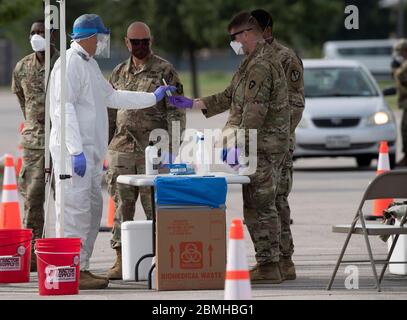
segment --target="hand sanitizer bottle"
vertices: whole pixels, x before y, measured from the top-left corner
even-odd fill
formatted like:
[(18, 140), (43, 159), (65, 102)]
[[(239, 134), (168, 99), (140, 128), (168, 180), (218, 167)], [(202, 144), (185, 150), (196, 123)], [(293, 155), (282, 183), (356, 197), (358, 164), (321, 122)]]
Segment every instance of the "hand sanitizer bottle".
[(156, 146), (155, 147), (153, 142), (149, 142), (149, 146), (145, 149), (145, 165), (146, 175), (152, 176), (157, 175), (158, 175), (158, 167), (159, 163), (158, 150)]
[(197, 132), (197, 145), (198, 147), (196, 157), (197, 174), (200, 175), (208, 175), (210, 170), (210, 166), (209, 163), (205, 163), (205, 141), (204, 134), (201, 132)]

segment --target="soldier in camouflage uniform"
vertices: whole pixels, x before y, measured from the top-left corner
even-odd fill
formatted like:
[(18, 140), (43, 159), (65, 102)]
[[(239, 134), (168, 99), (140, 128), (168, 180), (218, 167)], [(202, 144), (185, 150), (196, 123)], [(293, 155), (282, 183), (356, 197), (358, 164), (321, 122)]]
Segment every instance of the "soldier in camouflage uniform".
[(304, 73), (302, 61), (295, 52), (279, 43), (273, 36), (273, 20), (271, 15), (265, 11), (260, 9), (252, 12), (251, 14), (259, 23), (264, 33), (263, 36), (271, 46), (272, 50), (272, 54), (270, 58), (273, 60), (280, 61), (284, 69), (287, 81), (290, 116), (291, 123), (289, 151), (284, 163), (276, 202), (276, 206), (281, 220), (281, 239), (280, 246), (281, 252), (280, 265), (283, 275), (286, 280), (296, 280), (295, 266), (292, 260), (294, 249), (293, 239), (290, 225), (291, 217), (290, 207), (288, 201), (288, 197), (291, 192), (293, 183), (293, 155), (295, 148), (295, 131), (302, 118), (303, 113), (305, 106), (304, 83), (303, 73)]
[[(170, 141), (172, 141), (172, 126), (178, 122), (181, 132), (185, 130), (186, 120), (185, 112), (170, 106), (163, 101), (153, 107), (141, 110), (129, 110), (109, 111), (109, 121), (110, 141), (108, 155), (108, 190), (115, 202), (115, 215), (111, 247), (116, 250), (117, 256), (115, 264), (108, 272), (109, 279), (122, 279), (121, 254), (121, 222), (134, 220), (135, 210), (135, 205), (140, 194), (142, 205), (148, 219), (152, 219), (152, 201), (149, 187), (139, 188), (117, 184), (116, 180), (119, 175), (132, 174), (145, 174), (145, 149), (149, 143), (149, 134), (156, 129), (163, 129), (168, 132)], [(126, 45), (132, 54), (130, 58), (116, 67), (110, 76), (110, 82), (116, 89), (152, 92), (162, 84), (162, 78), (170, 85), (178, 86), (177, 94), (183, 94), (182, 84), (174, 68), (170, 63), (151, 52), (151, 36), (150, 29), (144, 23), (136, 22), (129, 27), (126, 40)], [(165, 150), (165, 156), (169, 161), (172, 156), (169, 150)], [(170, 142), (170, 150), (173, 150)]]
[(404, 156), (402, 160), (396, 165), (402, 167), (407, 167), (407, 157), (406, 159), (407, 151), (407, 40), (403, 39), (399, 40), (395, 46), (395, 52), (403, 61), (400, 67), (394, 71), (394, 75), (397, 87), (398, 95), (398, 104), (399, 108), (403, 110), (401, 129), (403, 144), (403, 150)]
[[(24, 227), (34, 230), (33, 231), (34, 240), (42, 237), (44, 222), (45, 178), (45, 85), (45, 51), (38, 51), (27, 56), (17, 63), (13, 73), (12, 82), (12, 91), (17, 95), (24, 119), (24, 129), (22, 133), (23, 163), (19, 178), (19, 191), (24, 199)], [(38, 21), (33, 23), (30, 34), (30, 38), (35, 34), (45, 37), (45, 25), (43, 21)], [(52, 31), (51, 36), (51, 67), (53, 66), (59, 55), (54, 46), (56, 33)], [(36, 256), (32, 254), (31, 270), (36, 272)]]
[[(242, 44), (246, 57), (234, 76), (230, 85), (224, 92), (195, 101), (194, 106), (202, 109), (207, 118), (230, 109), (230, 114), (224, 130), (242, 129), (246, 130), (245, 150), (249, 150), (247, 134), (248, 129), (257, 129), (257, 171), (250, 177), (251, 183), (243, 188), (244, 218), (255, 247), (257, 264), (250, 272), (252, 282), (280, 283), (284, 280), (281, 274), (279, 265), (280, 255), (280, 221), (276, 207), (276, 200), (278, 187), (282, 166), (288, 151), (290, 130), (290, 114), (288, 106), (288, 98), (287, 85), (283, 68), (279, 62), (269, 59), (271, 47), (262, 39), (262, 32), (258, 24), (254, 19), (250, 19), (250, 14), (243, 13), (236, 16), (229, 25), (229, 31), (233, 40)], [(238, 141), (237, 148), (242, 147)]]

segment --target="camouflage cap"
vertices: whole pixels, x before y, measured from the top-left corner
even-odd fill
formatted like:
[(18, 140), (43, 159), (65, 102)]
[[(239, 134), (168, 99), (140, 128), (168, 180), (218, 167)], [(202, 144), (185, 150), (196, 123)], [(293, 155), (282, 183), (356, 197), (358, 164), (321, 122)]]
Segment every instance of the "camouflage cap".
[(407, 49), (407, 39), (401, 39), (397, 41), (394, 46), (394, 51), (396, 54), (400, 54), (405, 50)]

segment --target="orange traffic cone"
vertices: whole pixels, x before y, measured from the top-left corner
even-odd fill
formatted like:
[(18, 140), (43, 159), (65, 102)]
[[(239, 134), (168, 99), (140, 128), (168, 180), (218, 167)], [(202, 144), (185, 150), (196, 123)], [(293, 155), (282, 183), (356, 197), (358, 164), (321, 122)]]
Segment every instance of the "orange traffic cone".
[(0, 229), (21, 229), (21, 224), (20, 209), (17, 189), (16, 176), (13, 157), (10, 155), (5, 155), (5, 165), (3, 185), (2, 202), (0, 208)]
[(22, 155), (22, 147), (20, 144), (18, 147), (18, 155), (16, 163), (16, 169), (15, 167), (16, 172), (16, 176), (19, 176), (21, 171), (23, 162)]
[(111, 196), (110, 198), (109, 196), (108, 216), (107, 219), (107, 227), (112, 228), (114, 223), (115, 209), (115, 203)]
[[(378, 163), (377, 175), (382, 174), (391, 170), (390, 168), (389, 153), (388, 143), (385, 141), (380, 143), (380, 149)], [(376, 220), (383, 219), (383, 211), (387, 209), (394, 199), (378, 199), (374, 201), (373, 215), (369, 216), (365, 216), (366, 220)]]
[(251, 300), (251, 286), (246, 253), (242, 220), (238, 219), (234, 219), (231, 226), (229, 238), (228, 259), (227, 264), (224, 300)]
[[(114, 224), (115, 210), (115, 203), (112, 197), (110, 196), (109, 195), (108, 212), (106, 226), (102, 227), (100, 227), (99, 231), (102, 232), (110, 232), (112, 229)], [(103, 171), (107, 171), (109, 167), (108, 164), (108, 162), (105, 158), (103, 165)]]
[(99, 231), (104, 232), (109, 232), (112, 230), (114, 222), (115, 212), (115, 203), (112, 197), (109, 197), (108, 212), (106, 224), (106, 226), (99, 229)]
[[(22, 156), (23, 156), (22, 154), (23, 148), (20, 140), (20, 144), (18, 146), (18, 155), (16, 163), (16, 176), (19, 176), (22, 166), (23, 161)], [(21, 135), (24, 129), (24, 123), (21, 123), (19, 128), (20, 134)], [(21, 137), (20, 138), (21, 140)]]

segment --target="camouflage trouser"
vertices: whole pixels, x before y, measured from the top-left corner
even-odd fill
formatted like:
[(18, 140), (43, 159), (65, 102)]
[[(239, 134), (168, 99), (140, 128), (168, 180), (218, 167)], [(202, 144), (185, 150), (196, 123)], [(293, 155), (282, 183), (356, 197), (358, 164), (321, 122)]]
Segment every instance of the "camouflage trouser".
[(280, 257), (280, 234), (281, 230), (280, 221), (276, 207), (276, 201), (278, 186), (285, 154), (275, 154), (267, 156), (258, 155), (258, 165), (256, 173), (250, 177), (251, 183), (243, 187), (244, 216), (256, 253), (256, 259), (258, 264), (263, 264), (271, 262), (278, 262)]
[(407, 110), (406, 108), (403, 112), (402, 121), (401, 130), (403, 145), (403, 151), (406, 157), (407, 155)]
[(291, 192), (292, 188), (293, 180), (293, 156), (294, 148), (290, 148), (290, 150), (287, 155), (283, 164), (281, 176), (279, 183), (279, 187), (276, 202), (276, 207), (280, 218), (281, 224), (281, 232), (280, 247), (281, 255), (285, 257), (292, 257), (294, 250), (294, 246), (290, 223), (291, 219), (291, 214), (290, 207), (288, 201), (288, 197)]
[(121, 222), (134, 221), (135, 211), (135, 207), (139, 194), (140, 194), (142, 206), (147, 217), (150, 221), (152, 218), (152, 201), (150, 188), (146, 187), (134, 187), (116, 183), (117, 177), (120, 175), (137, 174), (145, 174), (145, 164), (144, 155), (135, 153), (126, 153), (108, 150), (108, 163), (109, 167), (107, 175), (108, 190), (115, 203), (115, 214), (113, 230), (113, 236), (111, 242), (112, 249), (121, 248)]
[(45, 175), (44, 171), (45, 161), (45, 154), (44, 150), (23, 149), (23, 163), (19, 178), (19, 191), (24, 199), (24, 227), (33, 230), (33, 235), (34, 239), (42, 238), (44, 224), (44, 212), (45, 190)]

